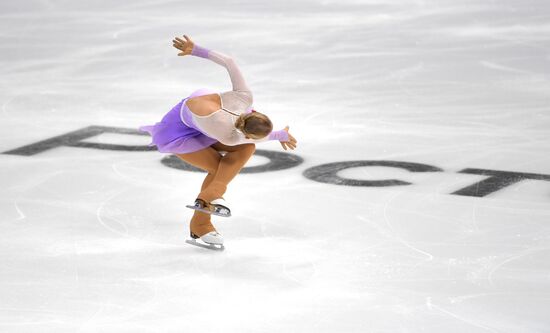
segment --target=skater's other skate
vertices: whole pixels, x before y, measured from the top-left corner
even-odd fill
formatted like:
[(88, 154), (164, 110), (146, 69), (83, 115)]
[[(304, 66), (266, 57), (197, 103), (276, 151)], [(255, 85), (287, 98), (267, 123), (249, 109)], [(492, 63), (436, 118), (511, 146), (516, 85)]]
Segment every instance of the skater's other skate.
[[(196, 246), (203, 247), (208, 249), (217, 250), (224, 250), (223, 237), (216, 231), (212, 231), (200, 237), (196, 235), (192, 232), (190, 232), (191, 239), (186, 241), (188, 243)], [(200, 238), (201, 243), (196, 240)]]
[(227, 217), (231, 217), (231, 212), (227, 205), (226, 201), (222, 198), (215, 199), (209, 203), (201, 199), (197, 198), (195, 201), (194, 205), (186, 205), (186, 207), (210, 214), (220, 216)]

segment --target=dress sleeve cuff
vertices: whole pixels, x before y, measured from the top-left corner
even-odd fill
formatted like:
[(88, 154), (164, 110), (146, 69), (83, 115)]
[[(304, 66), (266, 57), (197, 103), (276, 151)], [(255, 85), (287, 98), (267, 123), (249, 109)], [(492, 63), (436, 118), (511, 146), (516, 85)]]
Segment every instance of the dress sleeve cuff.
[(272, 131), (269, 135), (269, 140), (276, 140), (284, 142), (288, 141), (288, 132), (284, 130), (279, 130), (277, 131)]
[(196, 44), (195, 44), (191, 53), (191, 55), (200, 57), (204, 58), (208, 58), (208, 54), (210, 50), (202, 47)]

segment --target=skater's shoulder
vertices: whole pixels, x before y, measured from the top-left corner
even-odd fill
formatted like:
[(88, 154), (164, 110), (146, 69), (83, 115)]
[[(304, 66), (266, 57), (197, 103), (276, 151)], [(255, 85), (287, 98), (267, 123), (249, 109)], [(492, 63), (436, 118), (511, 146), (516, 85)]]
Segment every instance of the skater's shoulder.
[(193, 105), (198, 104), (200, 104), (208, 102), (213, 102), (219, 104), (220, 104), (221, 100), (221, 97), (219, 93), (212, 93), (210, 94), (209, 94), (198, 96), (191, 97), (187, 98), (187, 104), (192, 103)]
[(195, 114), (201, 116), (206, 116), (211, 114), (221, 108), (221, 98), (219, 94), (215, 93), (216, 94), (211, 94), (199, 96), (192, 97), (187, 99), (186, 104), (190, 111)]

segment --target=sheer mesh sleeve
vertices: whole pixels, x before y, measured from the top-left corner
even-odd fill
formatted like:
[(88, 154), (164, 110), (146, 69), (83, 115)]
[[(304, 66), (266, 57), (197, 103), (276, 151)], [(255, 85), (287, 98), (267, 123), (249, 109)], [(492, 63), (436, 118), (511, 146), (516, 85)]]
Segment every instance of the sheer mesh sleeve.
[(276, 140), (285, 142), (289, 140), (288, 133), (284, 130), (277, 131), (273, 131), (265, 137), (261, 139), (247, 139), (241, 132), (234, 131), (226, 144), (231, 145), (235, 145), (247, 143), (259, 143), (263, 142)]
[(252, 102), (252, 93), (247, 85), (242, 73), (234, 60), (230, 57), (220, 52), (215, 51), (204, 48), (195, 44), (191, 54), (200, 57), (209, 59), (214, 62), (226, 68), (229, 74), (232, 85), (232, 91), (238, 92), (242, 94), (250, 100), (250, 105)]

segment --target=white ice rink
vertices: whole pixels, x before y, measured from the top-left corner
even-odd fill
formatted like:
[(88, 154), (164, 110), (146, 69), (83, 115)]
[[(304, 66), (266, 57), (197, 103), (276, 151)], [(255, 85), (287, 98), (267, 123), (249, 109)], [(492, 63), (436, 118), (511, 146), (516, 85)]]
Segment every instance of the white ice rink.
[[(448, 0), (220, 1), (132, 1), (4, 0), (0, 2), (0, 308), (0, 332), (330, 332), (550, 332), (550, 22), (550, 4), (547, 0), (459, 1)], [(167, 155), (152, 151), (102, 149), (64, 145), (29, 152), (27, 147), (92, 126), (134, 130), (157, 121), (179, 101), (198, 88), (232, 89), (226, 70), (214, 63), (197, 57), (179, 57), (170, 40), (187, 33), (199, 45), (234, 56), (254, 93), (254, 108), (269, 115), (278, 130), (288, 124), (299, 148), (285, 152), (277, 142), (262, 143), (256, 149), (293, 154), (304, 162), (288, 169), (238, 174), (225, 193), (234, 217), (212, 219), (226, 241), (226, 251), (215, 252), (185, 244), (192, 211), (186, 208), (198, 193), (204, 174), (172, 168), (160, 162)], [(410, 185), (378, 186), (351, 186), (310, 179), (303, 172), (332, 162), (387, 161), (427, 165), (441, 171), (411, 172), (400, 167), (376, 165), (350, 167), (331, 173), (349, 181), (399, 180)], [(116, 132), (99, 133), (80, 142), (145, 147), (150, 137)], [(246, 167), (265, 165), (270, 159), (254, 155)], [(505, 176), (492, 177), (471, 169), (489, 170)], [(8, 152), (24, 147), (27, 155)]]

